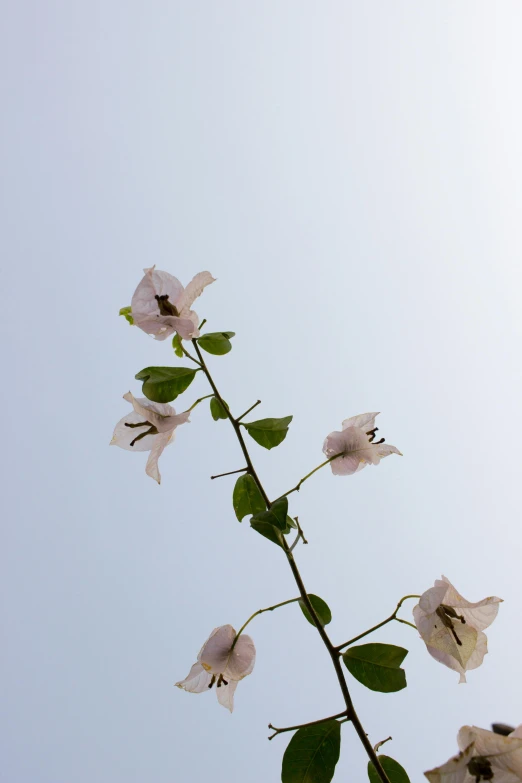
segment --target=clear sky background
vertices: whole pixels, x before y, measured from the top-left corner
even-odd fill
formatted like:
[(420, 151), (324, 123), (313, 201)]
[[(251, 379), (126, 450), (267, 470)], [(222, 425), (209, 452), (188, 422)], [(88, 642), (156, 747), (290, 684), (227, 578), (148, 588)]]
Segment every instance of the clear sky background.
[[(168, 343), (157, 343), (118, 317), (148, 265), (156, 264), (185, 282), (205, 268), (217, 278), (195, 308), (213, 330), (236, 330), (233, 353), (208, 360), (220, 387), (236, 415), (260, 397), (259, 417), (295, 415), (287, 440), (270, 454), (251, 442), (254, 461), (273, 498), (322, 461), (322, 439), (349, 415), (379, 409), (381, 433), (404, 453), (352, 477), (334, 478), (327, 467), (308, 482), (292, 502), (310, 543), (296, 553), (308, 589), (327, 600), (333, 612), (332, 637), (338, 644), (387, 616), (403, 594), (423, 592), (444, 572), (470, 601), (494, 594), (506, 599), (488, 633), (490, 654), (460, 687), (457, 674), (432, 661), (416, 632), (406, 626), (386, 627), (373, 640), (406, 646), (408, 688), (397, 694), (374, 694), (353, 680), (353, 699), (373, 743), (392, 735), (386, 750), (408, 769), (412, 782), (453, 753), (461, 724), (522, 723), (520, 664), (522, 595), (520, 511), (521, 457), (521, 257), (522, 151), (520, 2), (476, 0), (246, 1), (22, 0), (4, 7), (0, 53), (3, 115), (1, 164), (4, 352), (3, 479), (1, 780), (7, 783), (199, 783), (210, 779), (235, 783), (277, 781), (288, 734), (267, 743), (267, 724), (289, 725), (333, 714), (344, 707), (328, 657), (316, 633), (294, 605), (260, 617), (250, 628), (259, 653), (254, 674), (239, 685), (233, 715), (218, 705), (214, 693), (192, 696), (172, 687), (187, 671), (212, 628), (228, 622), (238, 627), (254, 610), (297, 595), (289, 569), (279, 550), (236, 520), (230, 503), (234, 477), (209, 482), (209, 475), (243, 466), (238, 446), (227, 422), (214, 423), (203, 403), (162, 458), (160, 488), (144, 472), (146, 456), (107, 447), (115, 422), (130, 410), (121, 394), (141, 391), (133, 375), (147, 365), (176, 363)], [(352, 729), (346, 724), (336, 780), (363, 781), (366, 760)], [(174, 405), (182, 410), (209, 390), (200, 377)]]

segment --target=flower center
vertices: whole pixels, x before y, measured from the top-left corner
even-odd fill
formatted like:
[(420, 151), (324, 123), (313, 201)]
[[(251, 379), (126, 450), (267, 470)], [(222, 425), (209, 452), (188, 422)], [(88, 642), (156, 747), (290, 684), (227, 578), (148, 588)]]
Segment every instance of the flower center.
[[(217, 685), (218, 689), (222, 685), (228, 685), (228, 681), (224, 680), (223, 674), (220, 674), (218, 678), (217, 679)], [(208, 686), (210, 690), (216, 682), (216, 675), (214, 674)]]
[(480, 783), (480, 781), (491, 781), (494, 777), (494, 773), (491, 766), (491, 762), (485, 757), (478, 756), (471, 759), (467, 766), (469, 772), (475, 779), (475, 783)]
[(156, 299), (158, 303), (158, 307), (161, 315), (166, 316), (174, 316), (179, 317), (179, 312), (175, 306), (169, 300), (169, 295), (155, 295), (155, 299)]
[(441, 604), (436, 610), (436, 614), (441, 620), (444, 626), (449, 629), (457, 644), (457, 645), (462, 646), (462, 642), (459, 638), (454, 628), (453, 619), (460, 620), (463, 625), (467, 622), (462, 615), (458, 615), (454, 608), (443, 604)]
[(149, 434), (153, 435), (158, 434), (157, 428), (148, 421), (133, 423), (125, 423), (125, 426), (131, 428), (135, 428), (147, 426), (149, 427), (149, 429), (141, 433), (135, 438), (131, 441), (130, 446), (133, 447), (136, 442), (144, 438)]
[[(369, 443), (373, 443), (375, 438), (375, 434), (378, 430), (380, 428), (376, 427), (375, 428), (365, 433), (369, 436)], [(380, 440), (375, 442), (374, 445), (377, 445), (382, 443), (385, 442), (385, 438), (381, 438)]]

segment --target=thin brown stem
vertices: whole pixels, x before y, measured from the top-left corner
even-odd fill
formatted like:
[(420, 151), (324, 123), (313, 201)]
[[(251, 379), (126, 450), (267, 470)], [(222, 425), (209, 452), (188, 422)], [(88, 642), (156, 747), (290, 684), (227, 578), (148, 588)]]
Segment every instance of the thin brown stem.
[(408, 621), (397, 617), (397, 614), (404, 601), (411, 598), (420, 598), (420, 595), (407, 595), (400, 599), (393, 613), (387, 618), (366, 631), (344, 643), (336, 647), (336, 650), (339, 651), (361, 639), (377, 630), (390, 622), (395, 620), (401, 623), (408, 625), (417, 630), (415, 625)]
[[(344, 714), (346, 719), (351, 721), (368, 756), (372, 762), (382, 783), (391, 783), (378, 758), (358, 717), (353, 705), (342, 666), (338, 649), (334, 647), (319, 618), (310, 600), (292, 552), (285, 538), (281, 535), (282, 545), (303, 602), (329, 654), (334, 667), (346, 707)], [(254, 467), (243, 437), (240, 425), (227, 408), (207, 367), (196, 340), (192, 341), (201, 366), (217, 399), (222, 403), (235, 432), (248, 467), (248, 472), (257, 484), (259, 490), (265, 501), (268, 508), (272, 505)], [(331, 460), (327, 460), (305, 477), (293, 491), (299, 487), (303, 481)]]
[(256, 407), (260, 404), (261, 404), (261, 400), (257, 400), (251, 407), (236, 419), (237, 423), (238, 422), (254, 409)]
[(288, 727), (282, 728), (278, 728), (269, 723), (268, 728), (273, 730), (274, 734), (268, 737), (269, 740), (273, 739), (276, 736), (281, 733), (297, 730), (303, 728), (310, 726), (317, 725), (327, 722), (331, 720), (336, 720), (340, 718), (346, 718), (347, 714), (346, 709), (345, 711), (329, 717), (313, 721), (306, 723)]
[(214, 475), (209, 478), (212, 480), (221, 477), (231, 475), (248, 471), (247, 467), (240, 469), (223, 473)]

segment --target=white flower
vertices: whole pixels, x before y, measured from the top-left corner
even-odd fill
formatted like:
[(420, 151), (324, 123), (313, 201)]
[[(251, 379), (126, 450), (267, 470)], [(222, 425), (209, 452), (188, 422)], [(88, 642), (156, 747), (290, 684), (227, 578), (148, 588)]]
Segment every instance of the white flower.
[(366, 413), (344, 420), (342, 424), (342, 431), (334, 431), (327, 436), (324, 442), (323, 451), (328, 458), (341, 454), (343, 454), (330, 462), (333, 475), (350, 475), (362, 469), (368, 464), (378, 465), (382, 458), (394, 453), (402, 456), (400, 451), (394, 446), (383, 443), (385, 438), (375, 441), (375, 433), (379, 430), (375, 425), (375, 419), (378, 413)]
[(460, 729), (457, 739), (461, 753), (451, 758), (443, 765), (425, 773), (426, 778), (432, 783), (477, 783), (489, 781), (496, 783), (519, 783), (522, 779), (522, 725), (506, 737), (487, 730), (472, 726), (465, 726)]
[(133, 451), (151, 451), (146, 466), (146, 473), (160, 483), (161, 477), (158, 468), (158, 460), (164, 449), (173, 441), (175, 428), (189, 420), (189, 410), (178, 415), (170, 405), (152, 402), (145, 398), (137, 399), (129, 392), (122, 396), (133, 405), (134, 411), (121, 419), (116, 425), (110, 445), (116, 445), (122, 448)]
[(197, 656), (197, 661), (193, 666), (185, 679), (176, 683), (177, 687), (192, 693), (201, 693), (211, 689), (215, 684), (218, 701), (221, 705), (233, 712), (233, 698), (238, 682), (253, 671), (255, 660), (255, 646), (250, 636), (242, 634), (233, 647), (236, 630), (230, 625), (225, 625), (214, 629)]
[(441, 580), (436, 580), (434, 586), (423, 593), (418, 604), (412, 609), (416, 626), (430, 653), (435, 659), (461, 674), (459, 682), (466, 682), (465, 672), (478, 667), (482, 662), (487, 650), (487, 638), (483, 632), (494, 620), (498, 612), (498, 604), (503, 600), (492, 595), (476, 603), (470, 603), (459, 594), (447, 578), (443, 576)]
[(189, 309), (196, 298), (200, 296), (205, 287), (215, 280), (209, 272), (199, 272), (185, 289), (178, 279), (166, 272), (157, 271), (153, 267), (144, 270), (145, 274), (134, 293), (131, 302), (131, 312), (134, 324), (149, 334), (153, 334), (157, 340), (164, 340), (176, 331), (184, 339), (191, 339), (199, 336), (198, 325), (199, 321), (197, 314)]

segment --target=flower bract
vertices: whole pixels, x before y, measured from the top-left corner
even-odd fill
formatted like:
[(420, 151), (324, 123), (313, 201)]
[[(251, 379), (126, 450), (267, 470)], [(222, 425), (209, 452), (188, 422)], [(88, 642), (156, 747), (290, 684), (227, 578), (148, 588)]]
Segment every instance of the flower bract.
[(327, 436), (323, 445), (323, 452), (329, 458), (333, 458), (330, 464), (333, 475), (350, 475), (361, 470), (368, 464), (378, 465), (381, 459), (393, 453), (401, 455), (400, 451), (394, 446), (385, 443), (383, 438), (375, 440), (378, 429), (375, 425), (375, 419), (378, 413), (365, 413), (343, 420), (342, 431), (334, 431)]
[(414, 621), (431, 655), (437, 660), (460, 674), (460, 682), (466, 682), (465, 672), (478, 667), (482, 662), (487, 650), (487, 637), (483, 632), (494, 620), (498, 612), (499, 604), (503, 599), (491, 596), (472, 604), (460, 595), (444, 575), (441, 580), (436, 580), (434, 586), (423, 593), (418, 603), (413, 609)]
[(192, 666), (189, 673), (185, 679), (176, 683), (177, 687), (192, 693), (202, 693), (215, 687), (216, 692), (219, 703), (232, 712), (233, 708), (234, 695), (238, 682), (252, 672), (255, 662), (255, 646), (250, 636), (243, 634), (239, 636), (235, 645), (236, 631), (231, 625), (225, 625), (214, 629), (198, 654), (196, 663)]
[(122, 396), (133, 405), (133, 412), (122, 418), (116, 425), (110, 445), (116, 445), (129, 451), (151, 451), (146, 466), (146, 473), (160, 484), (161, 478), (158, 467), (158, 461), (164, 449), (173, 441), (176, 427), (188, 421), (190, 412), (186, 411), (180, 414), (176, 414), (175, 409), (168, 404), (156, 403), (144, 398), (136, 398), (129, 392)]
[(461, 752), (441, 766), (425, 772), (425, 777), (432, 783), (479, 783), (489, 781), (493, 783), (520, 783), (522, 779), (522, 725), (507, 736), (473, 726), (465, 726), (460, 729), (457, 739)]
[(131, 302), (131, 312), (134, 324), (147, 333), (154, 335), (155, 339), (163, 340), (176, 332), (184, 339), (191, 339), (199, 336), (198, 323), (198, 315), (190, 309), (195, 299), (199, 297), (206, 286), (215, 280), (208, 271), (198, 273), (185, 288), (178, 279), (166, 272), (150, 268), (144, 270), (145, 274), (134, 293)]

